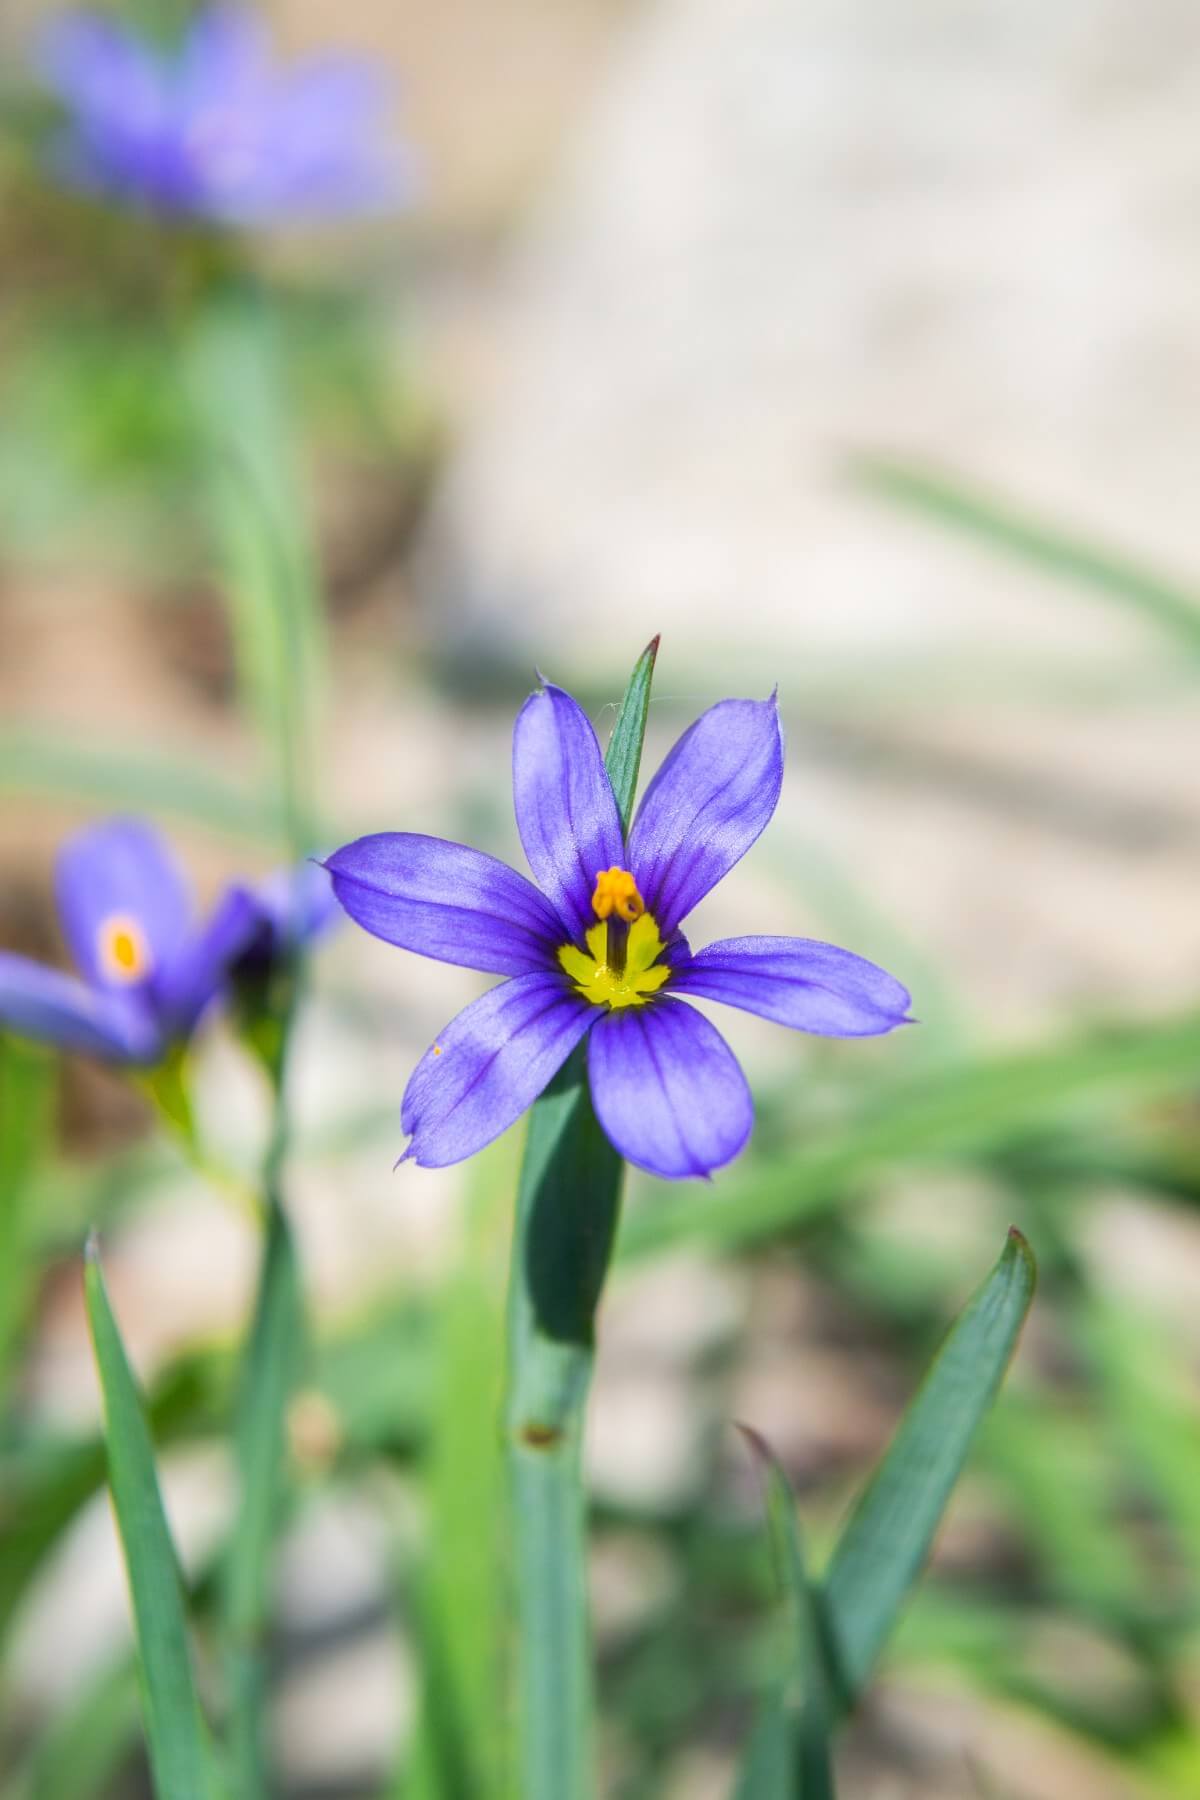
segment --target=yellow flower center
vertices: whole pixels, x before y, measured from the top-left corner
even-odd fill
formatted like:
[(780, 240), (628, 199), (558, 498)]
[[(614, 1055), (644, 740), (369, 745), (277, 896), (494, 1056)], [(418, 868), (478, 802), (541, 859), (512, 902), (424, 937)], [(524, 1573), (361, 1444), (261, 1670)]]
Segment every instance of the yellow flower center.
[(124, 982), (134, 982), (145, 976), (151, 967), (151, 958), (144, 934), (137, 920), (128, 915), (113, 914), (100, 923), (97, 933), (98, 956), (102, 970), (109, 979)]
[[(667, 982), (670, 966), (656, 961), (665, 948), (652, 915), (641, 910), (630, 925), (600, 922), (586, 933), (587, 953), (568, 943), (558, 950), (558, 961), (583, 996), (592, 1003), (616, 1008), (643, 1005)], [(611, 940), (618, 936), (624, 940), (620, 947)]]
[(597, 873), (595, 890), (592, 899), (592, 905), (598, 920), (607, 921), (615, 912), (619, 919), (630, 925), (644, 915), (644, 905), (632, 875), (620, 867), (615, 866)]

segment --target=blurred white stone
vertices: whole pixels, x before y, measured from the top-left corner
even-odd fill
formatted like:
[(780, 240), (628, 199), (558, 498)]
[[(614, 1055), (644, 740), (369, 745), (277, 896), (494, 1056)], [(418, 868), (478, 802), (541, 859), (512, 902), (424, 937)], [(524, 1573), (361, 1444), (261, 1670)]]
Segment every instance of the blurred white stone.
[[(249, 1310), (257, 1262), (257, 1231), (250, 1219), (197, 1178), (184, 1174), (163, 1184), (152, 1203), (106, 1234), (101, 1245), (107, 1286), (130, 1360), (141, 1382), (147, 1385), (170, 1358), (204, 1340), (240, 1334)], [(90, 1429), (100, 1420), (99, 1392), (84, 1308), (81, 1263), (49, 1290), (24, 1372), (25, 1392), (47, 1421), (62, 1429)]]
[(314, 1783), (380, 1776), (391, 1766), (399, 1745), (412, 1730), (416, 1707), (416, 1679), (410, 1656), (395, 1631), (381, 1627), (297, 1668), (284, 1682), (275, 1704), (272, 1722), (272, 1738), (278, 1765), (284, 1777)]
[(589, 1412), (585, 1457), (589, 1484), (596, 1495), (624, 1504), (666, 1511), (693, 1496), (705, 1465), (707, 1439), (712, 1427), (711, 1408), (696, 1366), (702, 1359), (735, 1336), (745, 1315), (745, 1282), (738, 1272), (726, 1270), (698, 1255), (683, 1253), (616, 1280), (604, 1301), (600, 1323), (595, 1383)]
[(624, 1638), (643, 1628), (648, 1618), (662, 1609), (678, 1583), (673, 1560), (665, 1548), (643, 1533), (608, 1531), (594, 1538), (589, 1550), (589, 1580), (593, 1628), (600, 1641)]
[(377, 1510), (357, 1498), (341, 1493), (324, 1496), (307, 1506), (281, 1547), (276, 1581), (280, 1622), (286, 1629), (297, 1632), (377, 1603), (388, 1587), (392, 1539)]
[(1140, 636), (1094, 605), (1056, 604), (1034, 579), (870, 510), (841, 488), (840, 455), (854, 445), (884, 445), (967, 468), (1109, 537), (1126, 535), (1167, 560), (1193, 557), (1189, 440), (1200, 383), (1200, 350), (1185, 301), (1200, 276), (1200, 252), (1183, 197), (1200, 172), (1192, 123), (1200, 93), (1200, 21), (1173, 0), (1059, 7), (1051, 21), (1032, 8), (927, 0), (886, 17), (866, 0), (795, 7), (786, 0), (664, 0), (634, 22), (601, 96), (581, 124), (561, 181), (512, 266), (503, 367), (487, 420), (469, 435), (447, 498), (447, 529), (463, 553), (470, 628), (578, 663), (662, 630), (707, 655), (775, 666), (837, 648), (876, 658), (924, 644), (1126, 652)]

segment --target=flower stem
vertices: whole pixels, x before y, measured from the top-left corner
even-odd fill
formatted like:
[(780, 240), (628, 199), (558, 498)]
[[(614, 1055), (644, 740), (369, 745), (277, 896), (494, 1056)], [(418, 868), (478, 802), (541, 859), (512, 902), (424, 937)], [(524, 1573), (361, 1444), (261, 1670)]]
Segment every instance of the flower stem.
[[(588, 1090), (585, 1046), (580, 1044), (531, 1111), (518, 1192), (509, 1301), (509, 1384), (506, 1422), (514, 1539), (518, 1644), (518, 1792), (522, 1800), (588, 1800), (593, 1792), (592, 1757), (593, 1683), (587, 1596), (586, 1509), (581, 1473), (585, 1410), (593, 1369), (595, 1315), (614, 1245), (625, 1167), (595, 1119)], [(605, 757), (624, 831), (630, 824), (658, 639), (640, 657), (626, 691)]]
[(592, 1686), (586, 1584), (585, 1508), (580, 1467), (585, 1406), (593, 1367), (593, 1321), (616, 1230), (623, 1166), (597, 1124), (590, 1104), (583, 1050), (575, 1052), (532, 1112), (520, 1181), (509, 1307), (510, 1376), (507, 1419), (517, 1586), (519, 1746), (522, 1800), (585, 1800), (591, 1792), (591, 1730)]
[[(283, 355), (269, 297), (247, 280), (213, 284), (191, 318), (186, 363), (188, 390), (204, 465), (209, 516), (232, 627), (242, 693), (270, 761), (272, 784), (278, 795), (280, 832), (294, 861), (312, 853), (315, 837), (311, 793), (325, 643), (316, 566), (292, 451), (293, 424)], [(222, 1594), (223, 1649), (228, 1682), (230, 1771), (236, 1800), (257, 1800), (269, 1790), (263, 1735), (273, 1545), (287, 1488), (287, 1414), (299, 1377), (305, 1333), (301, 1279), (283, 1197), (288, 1143), (287, 1064), (303, 971), (298, 932), (288, 967), (279, 971), (268, 997), (257, 1050), (271, 1081), (275, 1104), (261, 1178), (265, 1229), (253, 1322), (243, 1355), (235, 1423), (235, 1455), (241, 1491), (224, 1570)]]

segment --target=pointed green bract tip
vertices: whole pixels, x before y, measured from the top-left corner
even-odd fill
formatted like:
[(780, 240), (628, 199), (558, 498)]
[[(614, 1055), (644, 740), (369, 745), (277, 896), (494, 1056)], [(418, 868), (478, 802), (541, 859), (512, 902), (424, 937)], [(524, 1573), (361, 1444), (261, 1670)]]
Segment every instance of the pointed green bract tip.
[(1032, 1248), (1024, 1234), (1015, 1226), (1009, 1226), (1006, 1243), (1001, 1258), (1001, 1265), (1019, 1262), (1028, 1279), (1031, 1293), (1037, 1282), (1037, 1264)]
[(652, 679), (661, 636), (657, 633), (642, 653), (635, 665), (621, 703), (605, 757), (605, 762), (617, 802), (623, 832), (627, 835), (632, 816), (645, 732)]

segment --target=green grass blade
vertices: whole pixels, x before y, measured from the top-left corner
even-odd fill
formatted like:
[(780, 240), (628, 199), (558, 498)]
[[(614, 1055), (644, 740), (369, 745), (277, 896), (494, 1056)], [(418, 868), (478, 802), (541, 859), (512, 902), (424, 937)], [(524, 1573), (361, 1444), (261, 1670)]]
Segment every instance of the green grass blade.
[(9, 1363), (33, 1302), (38, 1273), (33, 1241), (30, 1195), (38, 1162), (52, 1140), (56, 1067), (53, 1059), (40, 1047), (29, 1046), (0, 1032), (0, 1396), (7, 1396)]
[(112, 1793), (119, 1768), (138, 1741), (140, 1720), (137, 1672), (132, 1655), (104, 1668), (76, 1700), (50, 1722), (30, 1754), (19, 1793), (30, 1800), (91, 1800), (91, 1795)]
[(863, 486), (884, 498), (972, 536), (1043, 571), (1069, 581), (1121, 606), (1157, 629), (1192, 656), (1200, 656), (1200, 603), (1194, 595), (1130, 558), (1036, 518), (947, 476), (887, 457), (864, 455), (854, 458), (852, 472)]
[(1076, 1327), (1083, 1350), (1094, 1367), (1106, 1430), (1117, 1446), (1123, 1476), (1136, 1469), (1167, 1521), (1193, 1572), (1193, 1579), (1200, 1578), (1200, 1443), (1187, 1360), (1162, 1323), (1143, 1308), (1117, 1303), (1098, 1293), (1082, 1295)]
[(218, 557), (243, 695), (273, 764), (274, 786), (281, 799), (280, 834), (295, 854), (314, 849), (312, 805), (316, 725), (327, 657), (324, 622), (315, 554), (306, 523), (306, 505), (295, 457), (295, 418), (278, 320), (266, 295), (247, 284), (234, 284), (214, 298), (198, 317), (186, 346), (188, 384), (209, 523)]
[(821, 1606), (807, 1573), (792, 1491), (785, 1475), (765, 1440), (747, 1426), (740, 1427), (759, 1466), (764, 1483), (770, 1541), (785, 1604), (788, 1632), (783, 1675), (778, 1692), (769, 1698), (753, 1738), (738, 1790), (738, 1800), (835, 1800), (830, 1745), (834, 1685)]
[(44, 735), (30, 728), (16, 727), (0, 731), (0, 792), (43, 795), (118, 811), (147, 812), (184, 820), (232, 837), (259, 843), (275, 824), (275, 813), (241, 784), (156, 752), (152, 759), (140, 751), (114, 746), (101, 746), (90, 740), (85, 747), (64, 741), (62, 734)]
[(498, 1792), (496, 1747), (504, 1738), (502, 1667), (507, 1638), (507, 1607), (502, 1574), (503, 1458), (496, 1422), (501, 1406), (504, 1244), (511, 1217), (511, 1193), (515, 1164), (510, 1140), (500, 1140), (474, 1161), (468, 1202), (464, 1253), (438, 1298), (433, 1406), (436, 1423), (429, 1454), (430, 1542), (421, 1583), (419, 1614), (422, 1708), (416, 1746), (404, 1749), (402, 1770), (393, 1790), (408, 1800), (479, 1800)]
[(235, 1427), (235, 1449), (241, 1492), (229, 1546), (223, 1590), (223, 1628), (230, 1697), (230, 1759), (237, 1776), (239, 1793), (247, 1797), (266, 1792), (262, 1731), (271, 1554), (286, 1483), (286, 1409), (296, 1385), (303, 1341), (302, 1298), (290, 1228), (281, 1206), (273, 1204), (269, 1210), (255, 1315), (243, 1363)]
[(857, 1698), (921, 1570), (947, 1502), (964, 1465), (975, 1434), (1004, 1376), (1033, 1296), (1036, 1274), (1032, 1253), (1022, 1235), (1013, 1229), (998, 1263), (952, 1326), (875, 1474), (838, 1539), (822, 1585), (828, 1628), (835, 1649), (842, 1699), (849, 1705)]
[(773, 1694), (761, 1705), (739, 1772), (733, 1800), (795, 1800), (795, 1757), (792, 1730), (780, 1694)]
[(605, 761), (617, 802), (623, 831), (628, 833), (634, 806), (653, 676), (660, 639), (657, 635), (647, 646), (636, 664), (624, 695), (606, 752)]
[(972, 1155), (996, 1146), (1074, 1106), (1109, 1117), (1116, 1100), (1186, 1083), (1200, 1060), (1200, 1021), (1191, 1016), (1067, 1041), (1031, 1051), (983, 1058), (937, 1072), (923, 1071), (919, 1081), (902, 1081), (879, 1093), (841, 1127), (816, 1134), (803, 1149), (762, 1162), (754, 1159), (700, 1194), (662, 1195), (628, 1217), (619, 1248), (622, 1261), (658, 1252), (684, 1242), (728, 1249), (750, 1244), (826, 1213), (883, 1167), (914, 1160), (938, 1161)]
[(1015, 1394), (984, 1428), (976, 1454), (979, 1465), (1019, 1526), (1026, 1552), (1047, 1590), (1094, 1618), (1123, 1625), (1145, 1613), (1146, 1596), (1145, 1561), (1133, 1536), (1116, 1526), (1130, 1471), (1107, 1451), (1097, 1421), (1084, 1415), (1076, 1402), (1034, 1391)]
[(95, 1243), (88, 1246), (85, 1268), (85, 1299), (103, 1398), (110, 1489), (125, 1560), (134, 1617), (140, 1687), (150, 1763), (158, 1800), (208, 1800), (218, 1793), (206, 1730), (194, 1680), (179, 1570), (159, 1492), (152, 1445), (139, 1394), (110, 1305)]

